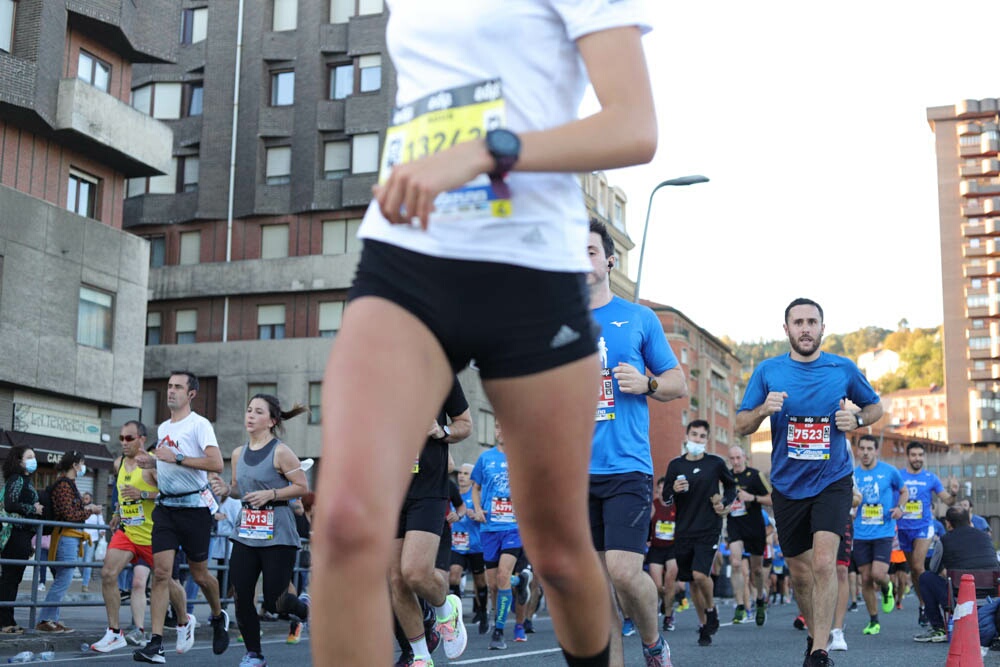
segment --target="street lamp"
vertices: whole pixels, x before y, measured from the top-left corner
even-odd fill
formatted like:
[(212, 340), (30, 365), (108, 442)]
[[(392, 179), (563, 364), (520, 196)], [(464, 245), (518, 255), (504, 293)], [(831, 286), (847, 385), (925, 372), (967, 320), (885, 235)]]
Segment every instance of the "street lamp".
[(650, 194), (644, 226), (640, 252), (640, 256), (633, 301), (638, 303), (641, 282), (644, 256), (652, 203), (654, 196), (659, 189), (666, 186), (686, 186), (696, 184), (709, 182), (709, 178), (702, 175), (689, 175), (663, 181), (656, 186)]

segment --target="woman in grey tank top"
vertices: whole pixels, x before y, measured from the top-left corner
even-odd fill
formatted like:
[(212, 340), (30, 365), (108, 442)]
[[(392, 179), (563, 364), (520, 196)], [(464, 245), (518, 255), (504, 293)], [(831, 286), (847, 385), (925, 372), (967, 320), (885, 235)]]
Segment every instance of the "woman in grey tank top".
[(236, 618), (248, 652), (240, 663), (241, 667), (263, 667), (267, 665), (261, 652), (260, 623), (254, 601), (257, 579), (263, 574), (264, 609), (272, 613), (291, 613), (304, 622), (308, 615), (308, 598), (299, 599), (289, 591), (300, 542), (293, 513), (287, 502), (309, 492), (306, 477), (296, 454), (275, 436), (283, 431), (282, 422), (307, 410), (298, 404), (287, 412), (282, 410), (277, 397), (258, 393), (249, 402), (244, 419), (249, 441), (232, 453), (232, 481), (228, 485), (219, 476), (213, 476), (212, 486), (217, 495), (241, 498), (243, 507), (232, 540), (233, 548), (230, 560), (230, 580), (235, 592)]

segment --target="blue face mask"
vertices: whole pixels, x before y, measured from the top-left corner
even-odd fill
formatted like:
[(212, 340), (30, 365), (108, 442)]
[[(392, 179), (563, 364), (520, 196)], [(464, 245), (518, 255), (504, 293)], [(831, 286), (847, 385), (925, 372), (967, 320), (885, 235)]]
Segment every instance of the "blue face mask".
[(30, 474), (36, 471), (37, 467), (37, 461), (38, 460), (35, 458), (24, 460), (24, 465), (26, 472)]

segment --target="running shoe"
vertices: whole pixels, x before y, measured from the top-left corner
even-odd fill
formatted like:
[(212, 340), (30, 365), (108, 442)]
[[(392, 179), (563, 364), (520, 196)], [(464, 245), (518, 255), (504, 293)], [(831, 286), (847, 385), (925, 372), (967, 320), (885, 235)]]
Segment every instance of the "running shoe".
[(481, 635), (486, 634), (489, 630), (489, 622), (487, 617), (487, 613), (484, 611), (479, 619), (478, 632)]
[(757, 626), (761, 626), (765, 625), (767, 618), (767, 610), (768, 604), (766, 599), (757, 600), (755, 614), (755, 621)]
[(267, 664), (263, 656), (253, 652), (248, 652), (242, 659), (238, 667), (266, 667)]
[(514, 591), (517, 604), (523, 606), (527, 605), (531, 598), (531, 594), (530, 585), (533, 578), (533, 574), (531, 570), (526, 569), (519, 572), (519, 583), (514, 587)]
[(690, 603), (688, 598), (684, 597), (675, 611), (685, 611), (690, 609)]
[(747, 613), (744, 605), (741, 604), (736, 606), (732, 623), (735, 624), (740, 624), (744, 623), (747, 619)]
[(433, 654), (436, 649), (440, 644), (442, 638), (440, 633), (433, 628), (430, 628), (429, 631), (425, 632), (425, 637), (428, 648), (428, 654)]
[(672, 667), (669, 646), (661, 635), (653, 648), (643, 647), (643, 653), (646, 667)]
[(452, 611), (449, 617), (442, 621), (438, 621), (435, 628), (442, 638), (446, 656), (450, 659), (454, 659), (462, 655), (467, 645), (467, 635), (462, 616), (463, 612), (460, 598), (453, 594), (448, 594), (447, 599), (451, 604)]
[(107, 653), (117, 649), (126, 647), (128, 644), (124, 636), (121, 631), (117, 632), (108, 627), (105, 634), (98, 642), (91, 644), (90, 649), (97, 652), (103, 653)]
[(922, 627), (927, 627), (929, 624), (926, 614), (925, 608), (922, 605), (919, 609), (918, 620), (918, 624)]
[(707, 646), (711, 645), (712, 641), (711, 633), (708, 630), (706, 626), (700, 626), (698, 631), (699, 635), (698, 640), (698, 646)]
[(796, 629), (801, 630), (806, 630), (806, 623), (804, 617), (801, 615), (797, 615), (793, 622), (793, 625)]
[(629, 618), (625, 618), (623, 622), (622, 629), (622, 636), (627, 637), (632, 636), (636, 634), (636, 630), (633, 621)]
[(882, 603), (881, 607), (883, 612), (889, 614), (895, 606), (895, 601), (893, 593), (893, 585), (890, 579), (886, 587), (882, 592)]
[(830, 640), (827, 647), (827, 652), (838, 651), (847, 651), (848, 649), (842, 628), (832, 628), (830, 635)]
[(156, 664), (165, 664), (165, 655), (161, 644), (158, 640), (156, 643), (150, 642), (144, 647), (133, 652), (133, 660), (139, 662), (144, 662)]
[(504, 650), (507, 648), (502, 629), (494, 629), (491, 638), (489, 646), (489, 650)]
[(195, 638), (195, 630), (198, 623), (194, 614), (188, 613), (188, 623), (184, 626), (178, 625), (177, 628), (176, 653), (181, 654), (187, 652), (193, 646)]
[(862, 635), (876, 635), (880, 634), (880, 623), (874, 621), (870, 621), (863, 630)]
[(229, 622), (229, 618), (228, 614), (225, 610), (221, 610), (219, 615), (215, 617), (210, 617), (210, 622), (213, 632), (212, 648), (215, 655), (219, 655), (223, 653), (227, 650), (229, 643), (229, 636), (228, 632)]
[(834, 667), (834, 662), (829, 657), (828, 653), (823, 650), (817, 650), (809, 655), (805, 663), (805, 667)]
[(428, 656), (428, 657), (415, 658), (409, 663), (410, 667), (434, 667), (434, 663), (432, 658)]
[(942, 628), (930, 628), (925, 632), (914, 636), (913, 640), (917, 642), (926, 643), (928, 642), (935, 643), (947, 642), (947, 632)]
[(127, 642), (131, 645), (141, 647), (146, 645), (147, 639), (144, 630), (141, 628), (134, 626), (124, 635)]
[(673, 615), (669, 616), (664, 616), (663, 622), (662, 626), (664, 631), (675, 631), (676, 628)]
[(523, 626), (526, 634), (534, 634), (533, 624), (533, 620), (530, 618), (525, 619)]
[(706, 610), (706, 621), (705, 626), (709, 633), (712, 635), (716, 634), (720, 626), (718, 614), (718, 609), (717, 607), (710, 610)]
[(856, 601), (852, 601), (851, 605), (849, 606), (848, 611), (853, 612), (857, 612), (859, 608), (857, 601), (855, 600)]
[(524, 627), (522, 624), (516, 624), (514, 632), (514, 642), (526, 642), (528, 641)]
[(413, 660), (413, 654), (410, 652), (401, 652), (399, 656), (393, 666), (394, 667), (411, 667)]
[(302, 623), (294, 619), (290, 624), (289, 632), (286, 641), (287, 644), (298, 644), (301, 638), (302, 627)]

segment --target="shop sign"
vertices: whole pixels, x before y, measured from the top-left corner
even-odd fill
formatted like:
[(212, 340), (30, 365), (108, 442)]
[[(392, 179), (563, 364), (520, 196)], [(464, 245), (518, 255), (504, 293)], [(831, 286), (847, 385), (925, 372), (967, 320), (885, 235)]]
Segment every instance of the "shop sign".
[(15, 404), (13, 430), (45, 436), (55, 437), (99, 444), (101, 443), (101, 420), (81, 415), (63, 412), (26, 404)]

